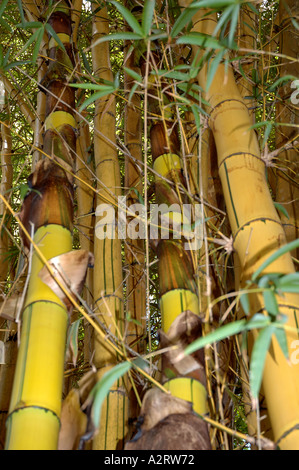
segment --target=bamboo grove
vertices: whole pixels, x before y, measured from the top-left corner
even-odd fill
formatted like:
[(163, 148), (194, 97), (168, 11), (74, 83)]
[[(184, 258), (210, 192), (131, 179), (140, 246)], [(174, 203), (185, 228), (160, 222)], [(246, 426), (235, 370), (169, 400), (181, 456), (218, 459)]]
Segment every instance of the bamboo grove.
[(298, 60), (299, 3), (295, 0), (254, 1), (230, 0), (19, 0), (2, 0), (0, 8), (0, 147), (1, 156), (0, 233), (0, 363), (1, 449), (14, 450), (221, 450), (265, 449), (299, 450), (299, 361), (298, 190), (299, 65)]

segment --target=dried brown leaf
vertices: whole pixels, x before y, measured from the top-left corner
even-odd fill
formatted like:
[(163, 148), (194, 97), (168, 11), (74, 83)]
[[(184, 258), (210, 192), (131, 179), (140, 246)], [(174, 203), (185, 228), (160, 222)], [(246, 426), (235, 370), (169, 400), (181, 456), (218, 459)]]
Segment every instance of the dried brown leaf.
[(58, 450), (77, 450), (81, 436), (84, 435), (86, 429), (87, 423), (87, 417), (85, 413), (81, 410), (80, 401), (80, 395), (78, 389), (72, 389), (69, 393), (65, 399), (62, 404), (61, 419), (61, 426), (59, 436), (58, 446)]
[(94, 255), (86, 250), (74, 250), (50, 259), (49, 263), (54, 269), (54, 275), (53, 277), (45, 265), (39, 273), (39, 276), (44, 283), (50, 287), (53, 291), (66, 305), (70, 309), (72, 304), (55, 280), (56, 279), (67, 289), (75, 296), (75, 294), (81, 294), (86, 277), (87, 269), (89, 266), (93, 266), (94, 260)]
[(0, 316), (6, 320), (15, 322), (18, 313), (21, 306), (22, 300), (22, 295), (20, 294), (14, 294), (9, 297), (6, 297), (2, 303), (1, 302), (0, 312)]
[[(199, 316), (190, 311), (184, 311), (173, 322), (167, 333), (160, 331), (160, 342), (161, 348), (170, 348), (163, 355), (162, 362), (163, 360), (163, 370), (170, 370), (177, 376), (191, 376), (205, 383), (204, 370), (204, 359), (201, 352), (197, 352), (192, 355), (187, 356), (183, 354), (184, 349), (191, 343), (201, 335), (201, 321)], [(169, 346), (176, 346), (174, 349)]]
[(125, 445), (125, 450), (208, 450), (211, 448), (207, 425), (201, 418), (192, 412), (192, 404), (188, 402), (172, 396), (157, 389), (151, 389), (146, 394), (143, 400), (139, 421), (142, 423), (136, 436), (129, 442)]

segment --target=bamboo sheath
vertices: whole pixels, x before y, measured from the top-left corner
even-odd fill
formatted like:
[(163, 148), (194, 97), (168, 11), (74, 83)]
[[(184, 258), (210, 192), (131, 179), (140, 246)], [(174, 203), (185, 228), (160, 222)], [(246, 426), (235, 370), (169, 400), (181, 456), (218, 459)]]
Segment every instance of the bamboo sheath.
[[(260, 151), (254, 131), (249, 129), (251, 125), (251, 119), (235, 83), (232, 70), (226, 70), (224, 65), (220, 65), (209, 90), (205, 94), (205, 99), (209, 102), (210, 122), (217, 148), (219, 170), (234, 241), (234, 248), (238, 255), (242, 271), (241, 278), (241, 286), (254, 273), (261, 263), (286, 242), (285, 235), (279, 217), (273, 204), (266, 180), (264, 164), (260, 158)], [(281, 449), (299, 449), (299, 366), (294, 362), (286, 360), (275, 339), (273, 339), (266, 361), (263, 379), (263, 387), (275, 440)], [(288, 315), (287, 332), (289, 351), (294, 347), (294, 341), (298, 339), (297, 329), (298, 325), (297, 319), (299, 304), (298, 295), (286, 294), (283, 298), (279, 298), (280, 312)], [(290, 253), (282, 256), (262, 273), (271, 272), (288, 273), (295, 272)], [(193, 16), (193, 31), (211, 34), (214, 28), (214, 19), (202, 20), (202, 15), (207, 12), (201, 10)], [(252, 300), (252, 314), (263, 309), (262, 297), (256, 296)], [(204, 65), (198, 76), (198, 83), (205, 89), (207, 69)], [(181, 6), (187, 6), (190, 1), (180, 1)]]
[[(33, 249), (30, 277), (22, 316), (21, 339), (7, 424), (6, 448), (10, 450), (53, 450), (57, 449), (62, 393), (65, 345), (68, 322), (67, 307), (62, 299), (38, 277), (44, 264)], [(63, 34), (64, 44), (67, 54), (52, 41), (49, 54), (52, 60), (45, 76), (42, 81), (44, 92), (46, 89), (46, 116), (44, 142), (44, 151), (52, 160), (47, 159), (39, 161), (30, 178), (32, 190), (24, 200), (20, 216), (22, 222), (28, 233), (34, 228), (34, 242), (39, 248), (44, 257), (48, 260), (72, 251), (73, 192), (71, 179), (64, 170), (53, 161), (56, 160), (67, 168), (72, 168), (72, 159), (75, 148), (75, 131), (76, 123), (73, 116), (74, 98), (74, 90), (65, 85), (72, 55), (70, 46), (71, 24), (68, 14), (69, 10), (67, 3), (61, 2), (52, 12), (48, 20), (57, 34)], [(29, 248), (29, 243), (25, 236), (21, 233), (25, 247)]]

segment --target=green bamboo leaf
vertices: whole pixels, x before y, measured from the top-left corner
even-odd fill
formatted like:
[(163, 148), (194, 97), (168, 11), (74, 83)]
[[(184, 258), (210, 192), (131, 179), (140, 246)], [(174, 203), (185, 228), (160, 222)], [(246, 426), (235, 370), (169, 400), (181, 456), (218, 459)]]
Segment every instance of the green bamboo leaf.
[(4, 12), (5, 9), (8, 3), (8, 0), (3, 0), (1, 1), (0, 10), (0, 18)]
[(287, 253), (288, 252), (293, 250), (299, 247), (299, 239), (297, 239), (285, 245), (280, 248), (262, 263), (261, 265), (255, 272), (252, 276), (252, 280), (253, 282), (257, 280), (257, 279), (260, 275), (269, 265), (275, 261), (281, 256)]
[(32, 63), (32, 60), (25, 60), (21, 61), (15, 61), (11, 62), (6, 65), (2, 67), (4, 71), (7, 71), (17, 66), (19, 66), (27, 64)]
[(133, 31), (133, 32), (138, 34), (139, 36), (144, 37), (143, 29), (142, 28), (139, 23), (131, 12), (125, 7), (117, 1), (113, 0), (109, 0), (109, 2), (113, 4), (119, 11), (122, 15)]
[(25, 197), (30, 191), (30, 189), (27, 183), (21, 183), (20, 186), (20, 197), (23, 201)]
[(274, 273), (269, 272), (261, 277), (258, 284), (261, 287), (269, 287), (272, 285), (276, 285), (277, 281), (280, 279), (281, 275), (281, 273), (273, 272)]
[(91, 415), (94, 425), (97, 429), (99, 427), (101, 412), (102, 405), (105, 399), (108, 394), (110, 389), (114, 383), (116, 381), (129, 371), (132, 366), (132, 364), (128, 362), (123, 362), (118, 364), (107, 372), (102, 377), (93, 388), (90, 393), (89, 398), (93, 401)]
[(216, 55), (214, 59), (211, 62), (209, 66), (207, 74), (206, 91), (208, 91), (210, 87), (216, 73), (219, 65), (223, 58), (225, 53), (225, 50), (220, 50)]
[(135, 83), (132, 87), (129, 94), (128, 101), (130, 104), (131, 99), (139, 85), (139, 83)]
[(148, 360), (146, 360), (141, 357), (135, 357), (137, 358), (132, 361), (132, 366), (137, 368), (140, 369), (144, 370), (148, 370), (150, 364)]
[(187, 24), (189, 24), (193, 17), (195, 12), (190, 7), (184, 9), (180, 15), (176, 20), (172, 28), (170, 33), (170, 37), (173, 38), (177, 36), (183, 29)]
[(283, 285), (287, 285), (290, 283), (298, 283), (299, 285), (299, 272), (294, 272), (296, 273), (292, 273), (281, 276), (277, 285), (280, 287)]
[(263, 289), (263, 296), (264, 300), (265, 308), (270, 315), (277, 316), (279, 313), (279, 309), (277, 299), (275, 294), (276, 290), (276, 286), (282, 274), (276, 273), (268, 273), (260, 278), (258, 282), (258, 286)]
[[(176, 69), (176, 68), (173, 70), (168, 71), (166, 70), (159, 70), (157, 74), (157, 75), (162, 76), (166, 78), (169, 78), (180, 81), (189, 81), (190, 79), (190, 74), (185, 72), (180, 72), (182, 71)], [(152, 74), (154, 75), (157, 73), (154, 71), (152, 71)]]
[(114, 85), (113, 82), (109, 82), (108, 84), (88, 83), (77, 83), (69, 84), (69, 86), (78, 88), (82, 89), (100, 91), (105, 91), (109, 92), (112, 90), (110, 89), (115, 89), (113, 85)]
[(286, 82), (292, 81), (298, 78), (292, 75), (286, 75), (281, 77), (280, 77), (267, 89), (271, 92), (275, 91), (278, 87), (279, 86), (283, 85)]
[(224, 10), (221, 15), (213, 32), (214, 35), (216, 36), (216, 35), (221, 28), (225, 28), (226, 25), (229, 20), (232, 13), (234, 9), (234, 5), (231, 5), (224, 9)]
[(272, 336), (275, 330), (275, 326), (270, 324), (261, 330), (254, 344), (251, 356), (250, 367), (250, 383), (251, 393), (254, 399), (257, 399), (261, 385), (265, 362), (266, 357), (268, 350), (270, 346)]
[(131, 314), (129, 311), (126, 315), (126, 320), (127, 322), (131, 322), (136, 325), (142, 327), (142, 323), (134, 318), (130, 316), (132, 315)]
[(152, 32), (152, 33), (149, 37), (149, 38), (152, 42), (158, 40), (159, 38), (159, 40), (168, 38), (168, 34), (167, 33), (162, 31), (163, 30), (159, 30), (155, 29), (156, 32)]
[(234, 43), (234, 40), (236, 29), (238, 22), (239, 18), (240, 6), (239, 4), (235, 4), (233, 7), (230, 24), (230, 26), (228, 38), (228, 46), (232, 48)]
[(287, 338), (286, 333), (284, 328), (275, 327), (274, 333), (276, 337), (282, 351), (284, 355), (287, 360), (289, 359), (289, 354)]
[(80, 106), (79, 111), (80, 112), (92, 103), (98, 99), (107, 95), (113, 93), (117, 90), (113, 87), (110, 88), (104, 89), (95, 93), (92, 94), (88, 99), (84, 101), (84, 103)]
[(254, 80), (255, 85), (258, 85), (260, 82), (259, 74), (257, 69), (253, 68), (251, 71), (251, 75), (253, 82)]
[(139, 34), (131, 32), (123, 32), (119, 33), (115, 33), (108, 35), (96, 40), (92, 45), (92, 47), (93, 47), (101, 43), (114, 40), (139, 40), (143, 39), (143, 36)]
[(151, 29), (154, 11), (155, 9), (155, 0), (146, 0), (144, 6), (142, 14), (142, 28), (144, 36), (147, 37), (149, 34)]
[(202, 65), (201, 62), (201, 61), (194, 60), (191, 65), (190, 68), (190, 79), (192, 80), (196, 78)]
[(48, 23), (46, 23), (45, 26), (46, 31), (54, 38), (57, 43), (61, 48), (67, 55), (67, 52), (63, 43), (56, 32), (54, 30), (52, 26)]
[(119, 72), (117, 72), (114, 78), (113, 85), (113, 86), (115, 89), (115, 90), (119, 88), (120, 85)]
[(225, 325), (218, 328), (204, 337), (199, 338), (189, 345), (187, 347), (184, 351), (186, 355), (190, 354), (208, 345), (222, 340), (228, 337), (236, 335), (248, 330), (264, 327), (270, 325), (270, 319), (264, 315), (260, 314), (261, 315), (255, 315), (250, 321), (244, 320), (239, 320)]
[(284, 206), (283, 207), (280, 203), (274, 202), (274, 204), (277, 210), (283, 213), (284, 216), (288, 219), (290, 218), (288, 213)]
[(254, 5), (249, 2), (249, 3), (246, 4), (246, 6), (252, 10), (256, 15), (259, 15), (260, 12), (259, 11)]
[(39, 30), (34, 31), (32, 35), (25, 44), (21, 50), (19, 54), (20, 55), (25, 51), (26, 51), (31, 44), (38, 39), (41, 29), (37, 29)]
[(274, 124), (273, 122), (267, 122), (266, 125), (263, 139), (262, 144), (262, 148), (264, 148), (268, 139)]
[[(198, 105), (196, 104), (192, 104), (191, 107), (192, 112), (193, 112), (197, 127), (197, 129), (200, 129), (202, 127), (202, 123), (200, 119), (200, 115), (209, 117), (208, 116), (208, 113), (202, 108)], [(203, 103), (204, 105), (204, 102)]]
[(79, 319), (74, 322), (71, 325), (69, 329), (68, 338), (68, 344), (72, 352), (72, 356), (74, 367), (75, 365), (77, 360), (79, 347), (78, 349), (78, 336), (81, 319)]
[(136, 192), (135, 193), (136, 195), (140, 204), (145, 205), (144, 199), (141, 194), (138, 190), (138, 189), (134, 187), (130, 187), (129, 190), (130, 191)]
[(26, 23), (23, 9), (22, 0), (17, 0), (18, 7), (20, 14), (21, 18), (22, 26)]
[(167, 367), (163, 369), (163, 374), (165, 374), (165, 377), (169, 380), (173, 379), (177, 377), (177, 374), (171, 369)]
[(239, 3), (239, 0), (198, 0), (200, 1), (196, 1), (189, 6), (189, 8), (203, 8), (220, 9), (222, 10), (230, 5), (234, 5)]
[(248, 293), (245, 292), (240, 294), (240, 301), (243, 309), (246, 314), (249, 315), (250, 311), (250, 306), (249, 297)]
[(294, 293), (299, 293), (299, 272), (288, 274), (286, 275), (281, 277), (277, 283), (277, 289), (283, 292)]
[(265, 289), (263, 292), (263, 296), (264, 300), (265, 308), (270, 315), (277, 316), (279, 313), (279, 309), (275, 293), (274, 292), (272, 289)]
[(296, 18), (290, 17), (290, 19), (295, 29), (299, 30), (299, 23), (294, 19)]
[(123, 68), (126, 73), (135, 80), (142, 84), (143, 80), (142, 76), (135, 71), (131, 69), (124, 66)]
[(37, 29), (38, 33), (35, 46), (34, 47), (32, 55), (32, 63), (35, 64), (37, 60), (38, 55), (39, 53), (42, 40), (43, 40), (44, 30), (43, 28), (42, 28), (38, 30)]
[(7, 21), (0, 17), (0, 25), (7, 30), (12, 33), (13, 31), (13, 30), (9, 24), (8, 25)]
[(80, 53), (81, 53), (84, 66), (87, 71), (91, 74), (92, 74), (92, 70), (89, 63), (86, 55), (82, 49), (80, 49)]
[(34, 21), (32, 22), (25, 22), (25, 24), (20, 23), (20, 24), (17, 25), (17, 27), (22, 27), (24, 29), (39, 29), (44, 27), (42, 22)]
[(223, 48), (222, 44), (216, 38), (200, 33), (196, 32), (192, 32), (188, 34), (180, 37), (175, 41), (179, 44), (184, 44), (195, 45), (206, 48), (215, 49), (219, 49)]

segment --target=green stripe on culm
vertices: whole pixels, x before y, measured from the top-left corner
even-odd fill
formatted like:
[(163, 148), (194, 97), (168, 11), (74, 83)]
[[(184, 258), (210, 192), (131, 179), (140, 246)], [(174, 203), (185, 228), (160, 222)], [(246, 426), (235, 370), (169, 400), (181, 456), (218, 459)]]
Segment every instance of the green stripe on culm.
[(229, 179), (226, 163), (227, 162), (224, 162), (224, 166), (225, 170), (227, 183), (230, 197), (231, 202), (234, 213), (237, 226), (239, 229), (239, 224), (237, 215), (234, 204), (231, 189)]

